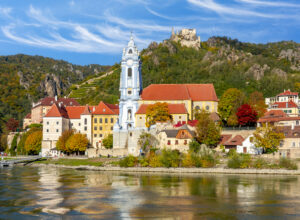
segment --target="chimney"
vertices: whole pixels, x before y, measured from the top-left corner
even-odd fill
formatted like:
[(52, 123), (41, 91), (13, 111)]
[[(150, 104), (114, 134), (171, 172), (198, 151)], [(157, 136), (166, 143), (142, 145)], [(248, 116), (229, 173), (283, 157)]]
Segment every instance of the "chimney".
[(55, 95), (55, 101), (57, 101), (57, 95)]

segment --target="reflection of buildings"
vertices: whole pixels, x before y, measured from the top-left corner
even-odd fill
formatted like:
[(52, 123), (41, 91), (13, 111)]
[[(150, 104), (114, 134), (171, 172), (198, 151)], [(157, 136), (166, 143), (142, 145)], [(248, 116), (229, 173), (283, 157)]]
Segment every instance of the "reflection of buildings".
[(55, 168), (41, 167), (39, 172), (40, 178), (39, 180), (40, 184), (39, 190), (36, 191), (36, 194), (41, 198), (37, 201), (37, 205), (43, 206), (42, 207), (42, 211), (46, 213), (64, 214), (70, 210), (68, 209), (60, 206), (64, 199), (58, 189), (63, 185), (59, 182), (59, 178), (58, 169)]

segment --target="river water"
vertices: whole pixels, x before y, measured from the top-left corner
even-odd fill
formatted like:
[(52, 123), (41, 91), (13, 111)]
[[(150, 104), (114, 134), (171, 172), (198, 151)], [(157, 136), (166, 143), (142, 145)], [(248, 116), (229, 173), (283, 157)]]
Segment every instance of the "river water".
[(128, 174), (113, 172), (88, 171), (69, 169), (42, 167), (14, 167), (0, 169), (0, 219), (115, 219), (247, 219), (300, 219), (300, 177), (296, 176), (248, 175), (179, 175), (155, 174), (151, 175), (145, 174)]

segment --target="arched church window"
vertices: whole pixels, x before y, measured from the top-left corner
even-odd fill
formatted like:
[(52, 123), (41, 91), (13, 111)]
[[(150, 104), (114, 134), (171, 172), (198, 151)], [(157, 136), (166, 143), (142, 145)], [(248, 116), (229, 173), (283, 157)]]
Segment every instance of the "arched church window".
[(128, 77), (132, 77), (132, 68), (128, 68)]
[(209, 106), (207, 104), (206, 108), (207, 112), (209, 110)]
[(195, 107), (196, 110), (200, 110), (200, 107), (198, 106)]
[(132, 49), (129, 49), (128, 54), (132, 54)]

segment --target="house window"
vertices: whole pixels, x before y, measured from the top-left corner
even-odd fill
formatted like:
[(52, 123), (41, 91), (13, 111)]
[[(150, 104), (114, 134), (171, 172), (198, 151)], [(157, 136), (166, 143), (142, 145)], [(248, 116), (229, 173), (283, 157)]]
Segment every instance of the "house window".
[(108, 123), (108, 119), (106, 117), (105, 119), (105, 123)]
[(210, 107), (207, 105), (206, 108), (206, 110), (209, 110)]
[(178, 145), (178, 140), (176, 140), (175, 143), (175, 145)]
[(296, 121), (296, 125), (299, 125), (299, 121)]
[(132, 77), (132, 68), (128, 68), (128, 77)]
[(111, 126), (111, 130), (113, 130), (113, 126)]
[(181, 116), (179, 116), (179, 119), (181, 119)]
[(102, 130), (102, 126), (100, 126), (99, 129)]
[(87, 118), (84, 119), (84, 123), (86, 126), (87, 122)]
[(296, 145), (296, 143), (294, 141), (292, 144), (292, 147), (295, 147)]
[(142, 117), (139, 117), (139, 119), (142, 119)]
[(132, 91), (130, 90), (128, 90), (128, 95), (131, 95), (132, 93)]
[(79, 126), (81, 126), (81, 123), (78, 123)]
[(49, 121), (47, 121), (47, 125), (49, 125)]
[(102, 123), (102, 118), (100, 118), (99, 123)]
[(94, 123), (97, 123), (97, 118), (94, 118)]
[(104, 135), (100, 134), (99, 133), (99, 137), (102, 137)]
[(128, 109), (128, 112), (127, 119), (130, 120), (132, 119), (132, 113), (131, 109)]
[(59, 129), (56, 129), (57, 134), (59, 131)]
[(167, 143), (169, 145), (171, 145), (171, 141), (169, 139)]
[(85, 125), (84, 130), (87, 131), (87, 127)]
[(198, 106), (195, 107), (196, 110), (200, 110), (200, 107)]
[(49, 132), (49, 129), (47, 129), (46, 132)]
[(58, 126), (59, 122), (59, 121), (57, 121), (56, 123)]
[(94, 134), (94, 137), (97, 137), (97, 134)]
[(184, 145), (187, 145), (187, 140), (184, 140)]
[(132, 137), (132, 132), (130, 132), (130, 137)]
[(110, 123), (114, 123), (114, 119), (112, 117), (110, 121), (112, 122)]
[(97, 130), (97, 127), (95, 125), (94, 130)]

